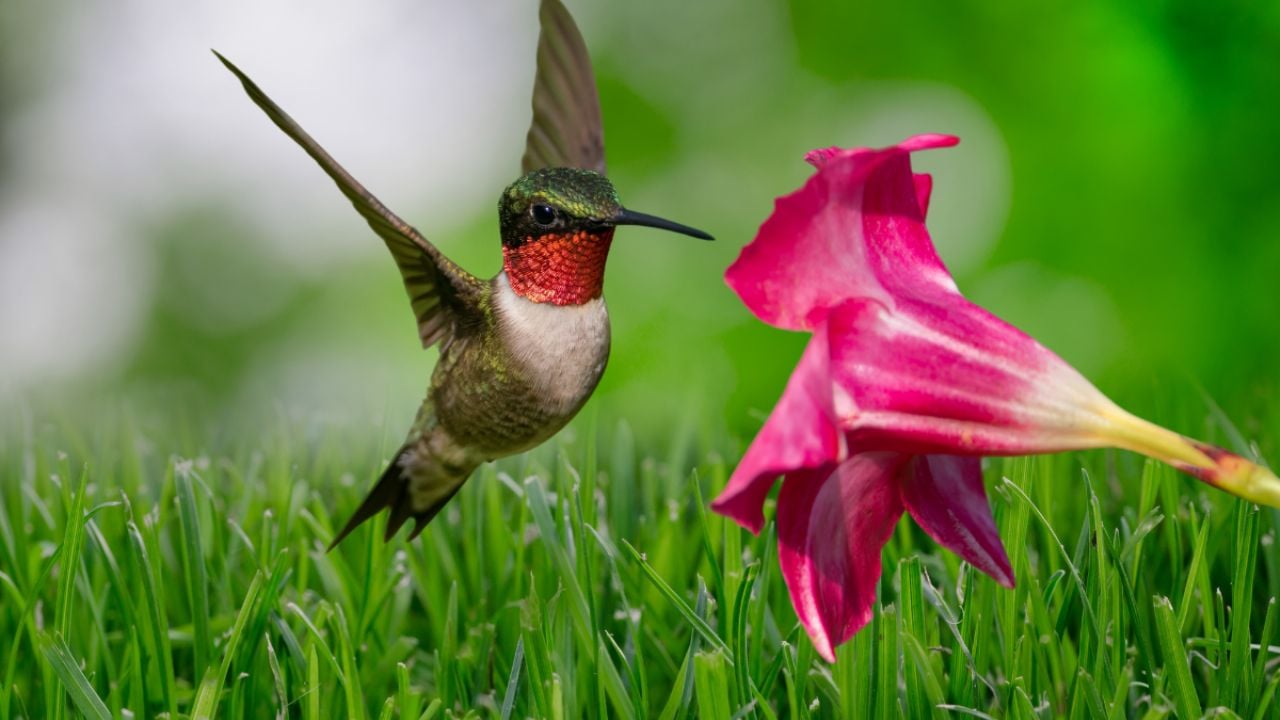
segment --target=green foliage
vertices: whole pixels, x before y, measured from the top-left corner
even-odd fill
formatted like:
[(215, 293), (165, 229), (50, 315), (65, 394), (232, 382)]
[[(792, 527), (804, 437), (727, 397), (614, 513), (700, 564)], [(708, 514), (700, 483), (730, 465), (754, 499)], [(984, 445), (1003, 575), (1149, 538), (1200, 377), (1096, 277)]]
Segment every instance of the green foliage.
[(817, 657), (796, 620), (779, 573), (772, 527), (756, 538), (704, 507), (728, 472), (718, 448), (682, 436), (657, 456), (633, 446), (627, 431), (567, 434), (547, 448), (482, 469), (418, 542), (382, 544), (380, 521), (360, 530), (331, 555), (322, 548), (380, 470), (387, 447), (365, 441), (369, 432), (329, 421), (283, 421), (269, 434), (209, 447), (186, 438), (216, 436), (211, 428), (191, 433), (122, 415), (84, 426), (30, 420), (0, 439), (0, 663), (0, 720), (29, 717), (422, 718), (616, 718), (1192, 717), (1229, 710), (1240, 718), (1280, 717), (1276, 702), (1276, 512), (1255, 508), (1127, 454), (1099, 453), (987, 461), (991, 500), (1018, 579), (1015, 590), (1003, 589), (903, 522), (886, 548), (876, 618), (827, 664)]

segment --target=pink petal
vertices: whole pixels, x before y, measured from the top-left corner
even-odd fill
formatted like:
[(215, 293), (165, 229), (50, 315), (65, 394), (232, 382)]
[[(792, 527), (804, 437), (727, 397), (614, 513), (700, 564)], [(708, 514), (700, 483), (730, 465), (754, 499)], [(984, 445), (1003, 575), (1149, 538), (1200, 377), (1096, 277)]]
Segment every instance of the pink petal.
[(1115, 405), (1074, 369), (1030, 337), (962, 297), (936, 255), (922, 219), (930, 184), (911, 172), (908, 152), (948, 144), (955, 139), (921, 136), (884, 151), (827, 149), (809, 157), (819, 170), (800, 191), (779, 201), (777, 210), (725, 277), (763, 320), (790, 327), (798, 324), (829, 333), (837, 414), (851, 446), (918, 453), (1019, 454), (1114, 446), (1148, 454), (1248, 500), (1280, 507), (1280, 479), (1268, 469), (1221, 450), (1188, 439), (1130, 415)]
[(890, 306), (871, 300), (851, 300), (829, 314), (826, 327), (831, 351), (832, 377), (847, 399), (838, 412), (840, 425), (850, 433), (849, 442), (858, 446), (915, 453), (1022, 454), (1094, 447), (1099, 444), (1098, 429), (1103, 417), (1117, 408), (1065, 362), (1021, 332), (955, 293), (942, 302), (899, 295)]
[(731, 476), (727, 486), (711, 505), (713, 510), (731, 517), (757, 534), (764, 524), (762, 506), (775, 480), (781, 475), (800, 469), (824, 468), (826, 472), (845, 455), (843, 437), (834, 420), (828, 359), (829, 353), (825, 333), (819, 333), (812, 338), (772, 413)]
[(1126, 448), (1162, 460), (1210, 484), (1254, 502), (1280, 507), (1280, 481), (1270, 470), (1215, 447), (1194, 441), (1131, 415), (1114, 404), (1066, 362), (1022, 332), (960, 296), (914, 297), (904, 292), (889, 306), (870, 299), (853, 299), (829, 312), (816, 334), (827, 333), (837, 424), (846, 431), (847, 446), (918, 454), (1015, 455), (1104, 447)]
[(877, 581), (881, 573), (881, 548), (890, 536), (903, 508), (894, 476), (908, 459), (904, 456), (890, 453), (859, 453), (829, 472), (808, 470), (787, 475), (779, 495), (777, 517), (780, 564), (795, 610), (821, 657), (834, 662), (834, 646), (844, 642), (871, 619)]
[(838, 147), (828, 147), (811, 150), (804, 157), (805, 161), (817, 168), (821, 168), (826, 161), (841, 154), (845, 150)]
[(968, 456), (924, 455), (914, 456), (899, 474), (902, 501), (913, 518), (933, 539), (1006, 587), (1014, 587), (1014, 579), (1010, 563), (997, 531), (984, 488), (980, 458)]
[(932, 176), (928, 174), (916, 173), (913, 177), (916, 191), (917, 201), (922, 218), (927, 215), (933, 184)]
[(826, 311), (851, 297), (867, 297), (890, 303), (900, 289), (933, 287), (954, 292), (955, 286), (924, 231), (921, 197), (910, 169), (909, 151), (955, 145), (956, 137), (925, 134), (884, 150), (819, 150), (806, 157), (819, 169), (798, 192), (778, 199), (774, 213), (763, 223), (755, 240), (747, 246), (726, 273), (726, 280), (753, 312), (764, 321), (788, 329), (811, 329)]

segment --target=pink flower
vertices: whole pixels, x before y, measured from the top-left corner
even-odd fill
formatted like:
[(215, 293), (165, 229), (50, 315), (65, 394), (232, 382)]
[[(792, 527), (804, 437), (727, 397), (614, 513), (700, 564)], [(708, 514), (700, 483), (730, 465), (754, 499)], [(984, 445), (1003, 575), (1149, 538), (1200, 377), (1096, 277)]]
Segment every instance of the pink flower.
[(818, 169), (799, 191), (777, 200), (775, 211), (726, 273), (726, 280), (752, 312), (775, 327), (812, 332), (812, 338), (774, 410), (712, 507), (757, 533), (763, 525), (762, 505), (777, 477), (784, 478), (777, 505), (780, 562), (797, 613), (822, 657), (834, 660), (834, 648), (870, 620), (880, 568), (880, 550), (905, 508), (932, 538), (1008, 587), (1014, 580), (984, 493), (978, 456), (1029, 454), (1111, 446), (1145, 453), (1248, 500), (1280, 507), (1280, 480), (1264, 467), (1139, 419), (1119, 408), (1069, 365), (1033, 339), (963, 297), (935, 251), (924, 224), (932, 179), (911, 172), (910, 152), (957, 144), (953, 136), (921, 135), (886, 149), (819, 149), (805, 158)]

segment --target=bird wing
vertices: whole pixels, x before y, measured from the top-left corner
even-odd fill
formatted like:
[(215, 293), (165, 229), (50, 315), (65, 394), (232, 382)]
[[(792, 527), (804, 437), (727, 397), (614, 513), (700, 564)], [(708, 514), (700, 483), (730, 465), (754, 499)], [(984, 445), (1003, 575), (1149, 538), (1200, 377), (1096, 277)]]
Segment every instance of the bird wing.
[(540, 8), (540, 31), (537, 50), (537, 67), (532, 101), (533, 117), (527, 137), (522, 166), (525, 173), (545, 167), (575, 167), (605, 173), (603, 131), (597, 89), (586, 46), (570, 14), (559, 0), (542, 0)]
[(384, 241), (398, 266), (418, 324), (419, 335), (424, 349), (441, 340), (447, 342), (452, 337), (459, 322), (478, 312), (485, 284), (447, 258), (415, 229), (391, 211), (349, 174), (307, 133), (234, 64), (215, 51), (215, 55), (240, 81), (251, 99), (282, 130), (305, 150), (334, 181), (360, 214)]

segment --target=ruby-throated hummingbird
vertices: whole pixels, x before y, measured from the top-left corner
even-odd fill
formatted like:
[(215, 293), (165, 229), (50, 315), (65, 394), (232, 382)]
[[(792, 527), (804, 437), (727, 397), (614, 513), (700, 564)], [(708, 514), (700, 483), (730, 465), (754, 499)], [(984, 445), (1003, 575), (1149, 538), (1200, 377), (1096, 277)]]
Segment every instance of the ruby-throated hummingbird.
[(330, 544), (331, 549), (363, 522), (390, 507), (385, 536), (388, 540), (412, 517), (416, 521), (409, 539), (416, 537), (480, 464), (529, 449), (549, 439), (579, 411), (602, 377), (610, 349), (610, 327), (602, 292), (605, 263), (616, 225), (645, 225), (710, 240), (703, 231), (623, 208), (605, 172), (603, 136), (597, 92), (586, 47), (571, 17), (558, 0), (542, 0), (532, 123), (527, 135), (522, 176), (503, 191), (499, 201), (503, 270), (484, 282), (453, 263), (417, 231), (377, 200), (242, 72), (220, 54), (214, 53), (239, 79), (252, 100), (320, 165), (386, 244), (398, 266), (413, 309), (424, 348), (439, 344), (441, 352), (425, 399), (403, 446), (355, 513)]

